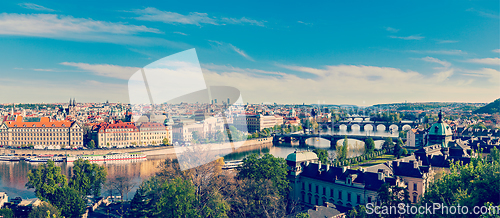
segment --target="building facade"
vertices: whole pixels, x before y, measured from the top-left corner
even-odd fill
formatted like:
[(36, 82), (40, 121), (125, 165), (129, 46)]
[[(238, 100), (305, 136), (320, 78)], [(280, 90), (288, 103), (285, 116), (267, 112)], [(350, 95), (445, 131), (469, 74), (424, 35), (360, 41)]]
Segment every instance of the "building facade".
[(115, 147), (117, 148), (131, 146), (140, 146), (140, 138), (141, 136), (139, 130), (133, 122), (123, 122), (119, 121), (115, 123), (101, 123), (93, 127), (91, 134), (93, 139), (98, 147)]
[(282, 125), (283, 123), (283, 117), (281, 116), (269, 115), (271, 116), (264, 116), (260, 114), (256, 115), (248, 115), (246, 116), (248, 132), (259, 132), (263, 130), (265, 128), (271, 128), (275, 126), (276, 125)]
[(22, 116), (18, 116), (13, 119), (4, 119), (4, 121), (0, 126), (0, 145), (17, 147), (32, 146), (37, 149), (45, 149), (43, 148), (57, 149), (69, 147), (83, 147), (83, 130), (79, 124), (75, 122), (65, 120), (61, 121), (54, 121), (47, 117), (43, 117), (29, 120), (32, 122), (24, 122)]

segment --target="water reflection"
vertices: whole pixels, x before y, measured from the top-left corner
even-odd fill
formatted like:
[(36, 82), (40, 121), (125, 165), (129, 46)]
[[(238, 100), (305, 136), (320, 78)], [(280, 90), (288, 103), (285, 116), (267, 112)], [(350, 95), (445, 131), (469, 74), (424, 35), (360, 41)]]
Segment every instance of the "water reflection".
[[(130, 179), (136, 185), (129, 196), (133, 196), (133, 194), (139, 185), (146, 179), (152, 176), (159, 171), (157, 166), (166, 159), (171, 159), (176, 157), (168, 154), (162, 156), (156, 156), (150, 157), (146, 160), (141, 160), (115, 161), (103, 163), (104, 162), (97, 162), (98, 164), (102, 164), (107, 168), (108, 174), (107, 178), (126, 177)], [(12, 162), (0, 161), (0, 192), (7, 192), (7, 195), (11, 198), (19, 196), (23, 198), (35, 198), (34, 189), (29, 190), (24, 187), (28, 180), (27, 177), (29, 170), (36, 168), (42, 163), (24, 162), (26, 161)], [(63, 163), (55, 163), (56, 165), (61, 167), (62, 173), (69, 177), (71, 176), (73, 163)]]

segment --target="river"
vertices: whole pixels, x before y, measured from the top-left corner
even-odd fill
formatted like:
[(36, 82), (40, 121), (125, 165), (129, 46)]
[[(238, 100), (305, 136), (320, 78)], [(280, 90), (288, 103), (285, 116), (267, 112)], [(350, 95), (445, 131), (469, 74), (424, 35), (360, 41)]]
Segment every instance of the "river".
[[(175, 155), (162, 155), (160, 156), (148, 156), (147, 160), (133, 161), (120, 161), (104, 163), (99, 163), (106, 166), (108, 173), (108, 178), (121, 177), (128, 177), (137, 185), (127, 197), (131, 198), (136, 189), (141, 182), (158, 172), (158, 166), (163, 160), (175, 158)], [(0, 192), (6, 192), (10, 199), (19, 196), (24, 199), (35, 197), (34, 190), (25, 188), (28, 171), (35, 168), (41, 163), (34, 163), (21, 161), (17, 162), (12, 162), (0, 161)], [(311, 138), (306, 140), (307, 146), (298, 146), (299, 142), (285, 143), (281, 143), (258, 149), (247, 151), (231, 153), (225, 156), (225, 160), (239, 160), (250, 154), (255, 153), (261, 154), (268, 153), (278, 157), (285, 158), (288, 154), (292, 153), (296, 150), (311, 150), (315, 148), (321, 148), (328, 149), (329, 155), (335, 155), (335, 150), (330, 148), (330, 143), (328, 140), (319, 138)], [(384, 131), (366, 131), (362, 132), (355, 130), (349, 132), (341, 129), (340, 131), (332, 132), (330, 130), (324, 131), (320, 134), (333, 134), (362, 135), (393, 136), (397, 136), (397, 133), (392, 134)], [(349, 139), (349, 156), (356, 156), (363, 153), (364, 149), (364, 142), (357, 140)], [(61, 167), (64, 174), (69, 175), (72, 163), (56, 163), (56, 165)], [(375, 141), (376, 147), (380, 147), (383, 141)], [(343, 143), (342, 139), (337, 143)]]

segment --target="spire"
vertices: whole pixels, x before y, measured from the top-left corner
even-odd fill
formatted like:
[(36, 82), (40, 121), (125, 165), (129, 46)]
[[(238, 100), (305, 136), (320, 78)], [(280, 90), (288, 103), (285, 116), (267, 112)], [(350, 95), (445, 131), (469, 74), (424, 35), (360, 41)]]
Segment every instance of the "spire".
[(442, 110), (440, 110), (438, 116), (439, 118), (438, 123), (442, 123), (443, 122), (442, 119)]

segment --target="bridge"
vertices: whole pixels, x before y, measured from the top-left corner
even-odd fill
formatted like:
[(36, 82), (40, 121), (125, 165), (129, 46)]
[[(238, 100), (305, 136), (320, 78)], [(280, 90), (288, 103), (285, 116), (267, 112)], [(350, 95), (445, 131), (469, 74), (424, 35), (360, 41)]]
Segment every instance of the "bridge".
[(323, 129), (329, 128), (333, 130), (339, 130), (343, 125), (348, 131), (352, 131), (353, 127), (358, 127), (360, 131), (364, 131), (370, 125), (374, 131), (381, 127), (385, 129), (385, 131), (408, 130), (413, 128), (417, 128), (419, 123), (414, 121), (389, 122), (379, 121), (342, 121), (338, 122), (327, 122), (319, 123)]
[[(331, 148), (335, 148), (336, 145), (338, 140), (344, 139), (346, 135), (342, 135), (320, 134), (300, 134), (294, 133), (296, 134), (277, 134), (273, 136), (273, 143), (281, 141), (284, 141), (289, 143), (294, 139), (299, 140), (299, 145), (302, 146), (306, 145), (305, 141), (310, 138), (322, 138), (330, 141), (330, 144)], [(349, 139), (356, 139), (362, 141), (363, 141), (368, 138), (372, 138), (374, 141), (379, 140), (384, 140), (389, 137), (393, 139), (394, 142), (396, 140), (400, 137), (392, 136), (374, 136), (352, 135), (347, 135), (348, 140)]]

